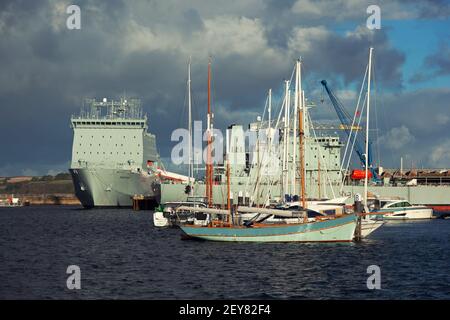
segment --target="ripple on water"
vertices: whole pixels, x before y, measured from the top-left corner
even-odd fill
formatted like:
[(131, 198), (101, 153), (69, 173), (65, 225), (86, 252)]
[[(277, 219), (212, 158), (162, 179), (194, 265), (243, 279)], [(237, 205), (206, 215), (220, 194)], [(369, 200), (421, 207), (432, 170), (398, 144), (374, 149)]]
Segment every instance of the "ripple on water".
[[(31, 207), (0, 209), (0, 273), (1, 277), (0, 298), (85, 299), (109, 298), (142, 299), (376, 299), (449, 299), (450, 235), (450, 220), (438, 220), (402, 223), (390, 222), (375, 233), (371, 239), (359, 244), (255, 244), (182, 241), (179, 229), (156, 229), (152, 227), (150, 212), (135, 212), (125, 209), (80, 210), (75, 207), (53, 206), (49, 207)], [(72, 264), (80, 265), (82, 275), (82, 290), (75, 292), (66, 289), (66, 267)], [(381, 266), (381, 290), (367, 290), (367, 267), (373, 264)]]

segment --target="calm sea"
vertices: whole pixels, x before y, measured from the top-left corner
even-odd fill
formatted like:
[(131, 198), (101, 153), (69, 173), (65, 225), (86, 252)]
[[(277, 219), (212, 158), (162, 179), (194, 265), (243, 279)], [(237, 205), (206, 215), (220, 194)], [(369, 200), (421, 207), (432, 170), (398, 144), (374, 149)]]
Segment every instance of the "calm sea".
[[(77, 207), (51, 206), (43, 207), (0, 208), (0, 299), (237, 299), (450, 299), (450, 220), (437, 219), (417, 222), (390, 222), (374, 233), (370, 239), (362, 243), (342, 244), (262, 244), (220, 243), (180, 240), (180, 229), (157, 229), (152, 226), (152, 213), (148, 211), (134, 212), (127, 209), (114, 209), (84, 210)], [(66, 286), (68, 265), (78, 265), (81, 270), (81, 289), (70, 291)], [(366, 269), (371, 265), (378, 265), (381, 271), (381, 290), (369, 290), (366, 283), (369, 276)]]

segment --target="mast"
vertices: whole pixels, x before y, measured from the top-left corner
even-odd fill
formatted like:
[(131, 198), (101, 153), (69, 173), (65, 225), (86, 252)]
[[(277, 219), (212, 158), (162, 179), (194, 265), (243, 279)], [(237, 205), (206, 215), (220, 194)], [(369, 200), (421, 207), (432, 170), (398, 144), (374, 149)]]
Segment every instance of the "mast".
[(367, 206), (368, 200), (367, 202), (368, 192), (368, 165), (369, 167), (368, 158), (368, 154), (369, 128), (369, 124), (370, 102), (370, 93), (371, 79), (371, 75), (372, 53), (373, 49), (374, 48), (370, 47), (369, 54), (368, 78), (367, 91), (367, 99), (366, 122), (366, 133), (365, 156), (365, 168), (364, 191), (364, 202), (365, 210), (367, 210)]
[(206, 175), (207, 173), (206, 180), (206, 196), (208, 200), (208, 206), (211, 207), (213, 202), (213, 177), (212, 154), (211, 156), (212, 149), (212, 140), (211, 123), (212, 119), (211, 108), (211, 92), (210, 94), (211, 88), (211, 59), (209, 59), (208, 66), (208, 88), (207, 97), (208, 101), (207, 130), (207, 154)]
[(297, 159), (297, 125), (297, 121), (296, 120), (298, 116), (299, 96), (299, 85), (300, 77), (299, 73), (300, 69), (299, 60), (297, 60), (296, 63), (295, 84), (294, 109), (294, 113), (293, 120), (294, 124), (293, 135), (293, 167), (291, 176), (292, 194), (295, 195), (296, 193), (296, 187)]
[(271, 100), (272, 96), (272, 89), (269, 89), (268, 94), (268, 127), (270, 132), (271, 126), (271, 108), (272, 104)]
[(230, 224), (230, 228), (232, 224), (231, 207), (231, 201), (230, 182), (230, 167), (228, 155), (227, 156), (227, 161), (226, 159), (227, 164), (226, 168), (227, 172), (227, 209), (229, 214), (228, 217)]
[(290, 130), (291, 126), (290, 121), (290, 96), (291, 98), (290, 81), (288, 86), (287, 105), (287, 138), (286, 142), (287, 146), (286, 163), (287, 168), (286, 169), (286, 189), (288, 194), (291, 195), (291, 188), (289, 179), (289, 175), (291, 167), (289, 164), (290, 152)]
[(192, 185), (193, 175), (192, 149), (192, 114), (191, 107), (192, 109), (191, 96), (191, 58), (189, 58), (188, 69), (188, 119), (189, 141), (188, 155), (189, 161), (189, 180), (190, 192), (189, 192), (192, 197), (193, 194), (193, 189)]
[(300, 179), (301, 195), (302, 206), (305, 210), (307, 208), (306, 204), (305, 191), (305, 166), (304, 159), (305, 161), (304, 144), (304, 122), (305, 100), (304, 91), (302, 91), (302, 107), (300, 108), (299, 117), (298, 122), (299, 120), (299, 127), (300, 133), (299, 137), (300, 159), (300, 171), (301, 175)]
[(287, 144), (288, 126), (287, 119), (288, 121), (288, 96), (289, 80), (285, 80), (285, 98), (284, 123), (283, 144), (283, 153), (282, 174), (282, 183), (283, 187), (282, 198), (283, 200), (287, 191), (287, 173), (286, 175), (287, 167), (287, 154), (288, 148)]
[(318, 159), (318, 198), (321, 199), (321, 175), (320, 160), (321, 160), (319, 156)]
[(260, 145), (260, 140), (259, 142), (260, 136), (260, 132), (262, 125), (262, 120), (257, 130), (257, 170), (256, 189), (256, 206), (259, 207), (259, 183), (261, 167), (260, 158), (260, 149), (259, 151)]
[(269, 89), (268, 96), (268, 147), (269, 161), (271, 161), (271, 146), (272, 140), (271, 142), (272, 137), (271, 122), (271, 117), (272, 99), (272, 89)]

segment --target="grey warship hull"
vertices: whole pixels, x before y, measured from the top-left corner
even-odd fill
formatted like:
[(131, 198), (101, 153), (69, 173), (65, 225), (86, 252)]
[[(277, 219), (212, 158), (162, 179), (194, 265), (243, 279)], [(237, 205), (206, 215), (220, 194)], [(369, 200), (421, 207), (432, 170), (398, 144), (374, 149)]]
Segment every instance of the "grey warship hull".
[(143, 195), (149, 199), (153, 199), (155, 205), (160, 202), (161, 196), (159, 180), (154, 176), (138, 172), (133, 172), (129, 170), (117, 169), (93, 168), (81, 168), (77, 169), (69, 169), (74, 184), (75, 194), (85, 208), (102, 207), (132, 207), (132, 197), (135, 195)]

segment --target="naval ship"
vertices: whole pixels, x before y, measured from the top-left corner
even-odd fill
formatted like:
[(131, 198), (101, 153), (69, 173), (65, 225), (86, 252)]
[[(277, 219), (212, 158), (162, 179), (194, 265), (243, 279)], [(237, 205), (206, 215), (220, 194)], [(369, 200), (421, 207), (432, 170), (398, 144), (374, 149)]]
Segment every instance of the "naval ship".
[(136, 195), (143, 196), (155, 205), (160, 202), (161, 196), (159, 174), (160, 157), (157, 151), (155, 135), (148, 133), (147, 116), (143, 114), (140, 99), (127, 99), (123, 97), (118, 100), (109, 100), (105, 98), (101, 101), (93, 99), (87, 99), (80, 114), (71, 118), (71, 126), (74, 132), (70, 173), (72, 177), (76, 195), (85, 208), (100, 207), (127, 207), (132, 206), (132, 197)]

